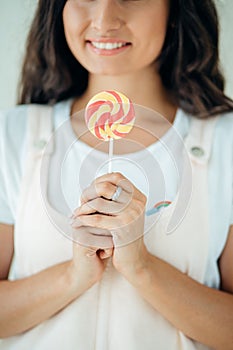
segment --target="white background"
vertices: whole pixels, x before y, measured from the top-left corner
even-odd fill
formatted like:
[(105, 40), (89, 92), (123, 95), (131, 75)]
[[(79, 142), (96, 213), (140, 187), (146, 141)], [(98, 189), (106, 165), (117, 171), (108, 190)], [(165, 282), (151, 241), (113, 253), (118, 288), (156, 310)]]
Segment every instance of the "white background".
[[(26, 37), (34, 12), (37, 0), (0, 0), (0, 74), (0, 109), (7, 108), (16, 104), (17, 87), (21, 64), (24, 51)], [(221, 24), (221, 47), (220, 45), (221, 60), (227, 82), (226, 87), (226, 91), (233, 99), (233, 24), (232, 18), (233, 8), (233, 0), (216, 0), (217, 6), (219, 11)]]

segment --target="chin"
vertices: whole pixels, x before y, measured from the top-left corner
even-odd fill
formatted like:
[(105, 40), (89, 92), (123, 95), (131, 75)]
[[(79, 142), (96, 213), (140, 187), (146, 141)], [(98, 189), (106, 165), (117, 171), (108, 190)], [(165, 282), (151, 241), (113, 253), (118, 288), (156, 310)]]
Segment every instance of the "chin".
[(117, 76), (124, 75), (129, 73), (131, 72), (127, 69), (123, 70), (121, 66), (117, 67), (109, 67), (109, 68), (105, 66), (105, 67), (100, 68), (96, 69), (88, 69), (89, 72), (94, 75), (112, 76)]

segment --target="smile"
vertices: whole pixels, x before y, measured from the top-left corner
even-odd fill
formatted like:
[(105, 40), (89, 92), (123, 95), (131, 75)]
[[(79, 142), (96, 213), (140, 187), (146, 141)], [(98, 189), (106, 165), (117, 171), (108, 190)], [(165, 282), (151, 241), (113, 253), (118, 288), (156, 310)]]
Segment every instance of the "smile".
[(119, 42), (111, 43), (113, 42), (95, 42), (93, 41), (91, 42), (92, 46), (93, 46), (98, 49), (103, 50), (112, 50), (121, 48), (128, 45), (127, 43)]
[(128, 50), (131, 45), (131, 43), (125, 41), (114, 39), (104, 39), (102, 40), (90, 39), (86, 41), (88, 47), (90, 51), (99, 56), (114, 56), (122, 53)]

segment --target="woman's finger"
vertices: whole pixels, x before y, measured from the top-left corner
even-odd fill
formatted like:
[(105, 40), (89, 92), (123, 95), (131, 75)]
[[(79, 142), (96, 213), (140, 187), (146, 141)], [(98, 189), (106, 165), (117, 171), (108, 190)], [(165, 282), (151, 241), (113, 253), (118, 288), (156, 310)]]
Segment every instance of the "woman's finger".
[(101, 214), (94, 214), (92, 215), (83, 215), (79, 216), (75, 219), (71, 225), (74, 229), (80, 228), (84, 226), (86, 226), (94, 228), (99, 228), (105, 230), (109, 230), (109, 231), (121, 225), (119, 223), (117, 220), (117, 217), (110, 216)]
[(81, 202), (82, 204), (99, 197), (103, 197), (110, 200), (115, 192), (117, 187), (109, 182), (101, 182), (99, 183), (93, 183), (82, 192), (81, 198)]
[(112, 256), (113, 254), (113, 248), (108, 248), (110, 249), (100, 250), (98, 254), (101, 259), (103, 260), (108, 258)]
[[(106, 182), (101, 182), (93, 183), (88, 187), (84, 190), (81, 196), (81, 204), (83, 204), (89, 201), (97, 198), (102, 197), (108, 200), (111, 200), (116, 191), (118, 187), (117, 185), (113, 185), (112, 183), (108, 182), (104, 181)], [(129, 187), (130, 186), (124, 186), (123, 182), (120, 186), (122, 190), (118, 198), (117, 197), (117, 202), (119, 202), (123, 203), (127, 202), (130, 197), (131, 199), (133, 193), (128, 191)], [(127, 190), (124, 189), (127, 187)]]
[(111, 173), (105, 174), (95, 179), (91, 185), (97, 186), (97, 184), (102, 183), (109, 183), (113, 185), (121, 187), (124, 191), (125, 192), (129, 193), (131, 196), (132, 197), (139, 200), (142, 196), (144, 196), (131, 182), (130, 180), (120, 173), (116, 172), (117, 173)]
[(110, 249), (113, 247), (113, 243), (112, 236), (109, 231), (108, 231), (104, 229), (93, 227), (82, 226), (73, 230), (73, 232), (72, 237), (75, 242), (85, 247), (90, 247), (97, 250), (100, 249)]
[(137, 220), (143, 212), (144, 208), (143, 204), (135, 199), (132, 206), (126, 210), (121, 211), (119, 215), (113, 216), (100, 214), (86, 215), (81, 215), (75, 218), (71, 226), (74, 228), (76, 228), (84, 226), (97, 227), (102, 229), (109, 230), (109, 231), (119, 229), (128, 225)]
[[(119, 198), (115, 201), (106, 200), (106, 199), (99, 197), (89, 201), (83, 204), (73, 212), (73, 219), (81, 215), (86, 215), (90, 214), (99, 213), (107, 215), (115, 215), (119, 214), (122, 210), (124, 210), (129, 203), (131, 199), (129, 195), (126, 193), (122, 193), (121, 191)], [(124, 202), (121, 201), (124, 199)]]
[(136, 189), (134, 185), (130, 182), (130, 180), (120, 173), (107, 173), (95, 179), (92, 184), (95, 185), (104, 182), (110, 183), (113, 185), (122, 187), (122, 189), (129, 193), (133, 193), (135, 190)]

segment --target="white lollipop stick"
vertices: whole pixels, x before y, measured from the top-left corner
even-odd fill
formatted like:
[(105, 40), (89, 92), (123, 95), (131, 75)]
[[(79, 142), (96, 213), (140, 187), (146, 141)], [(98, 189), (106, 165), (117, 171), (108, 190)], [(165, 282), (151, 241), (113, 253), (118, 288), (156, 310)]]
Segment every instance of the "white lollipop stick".
[(109, 140), (109, 160), (108, 169), (108, 173), (111, 173), (112, 171), (112, 164), (113, 154), (114, 140), (115, 139), (111, 138)]

